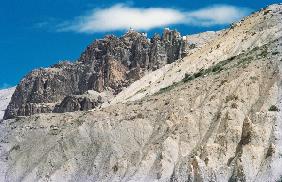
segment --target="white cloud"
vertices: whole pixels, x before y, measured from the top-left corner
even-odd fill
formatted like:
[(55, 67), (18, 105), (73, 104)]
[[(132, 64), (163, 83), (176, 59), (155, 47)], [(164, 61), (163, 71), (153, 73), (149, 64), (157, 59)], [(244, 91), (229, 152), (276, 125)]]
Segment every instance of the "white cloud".
[(63, 23), (58, 26), (58, 31), (71, 31), (85, 33), (103, 32), (129, 29), (130, 27), (137, 30), (148, 30), (153, 28), (162, 27), (170, 25), (183, 24), (197, 26), (208, 26), (228, 24), (232, 22), (241, 18), (249, 13), (249, 9), (225, 5), (221, 5), (209, 7), (193, 11), (184, 12), (176, 9), (168, 8), (138, 8), (130, 7), (126, 5), (122, 4), (118, 4), (111, 7), (103, 9), (95, 9), (91, 11), (91, 12), (84, 16), (76, 17), (74, 20)]
[(231, 23), (249, 14), (250, 13), (250, 9), (246, 8), (240, 8), (232, 6), (222, 5), (217, 5), (219, 6), (214, 6), (187, 13), (186, 17), (190, 20), (186, 22), (189, 24), (198, 24), (202, 26), (222, 25)]

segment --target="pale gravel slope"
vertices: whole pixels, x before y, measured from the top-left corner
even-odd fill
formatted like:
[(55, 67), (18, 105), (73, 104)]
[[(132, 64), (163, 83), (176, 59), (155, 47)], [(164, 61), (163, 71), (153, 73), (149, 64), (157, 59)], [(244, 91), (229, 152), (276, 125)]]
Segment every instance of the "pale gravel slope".
[(226, 61), (221, 72), (210, 72), (186, 83), (179, 83), (173, 87), (138, 101), (118, 104), (94, 111), (57, 114), (42, 114), (15, 120), (7, 120), (0, 125), (0, 163), (1, 167), (0, 181), (126, 181), (196, 181), (256, 181), (260, 182), (277, 180), (282, 174), (279, 169), (282, 164), (281, 135), (281, 112), (269, 111), (271, 105), (279, 106), (278, 102), (281, 95), (281, 73), (282, 39), (273, 42)]
[(4, 114), (5, 111), (11, 99), (13, 92), (14, 94), (15, 88), (16, 87), (13, 87), (11, 88), (0, 90), (0, 121), (3, 118)]
[(212, 65), (253, 48), (257, 46), (261, 46), (280, 37), (282, 33), (282, 17), (280, 13), (282, 12), (282, 5), (271, 5), (266, 9), (251, 15), (239, 22), (234, 24), (232, 28), (225, 30), (219, 32), (219, 36), (213, 38), (213, 41), (209, 42), (208, 45), (204, 46), (199, 50), (194, 52), (190, 55), (181, 60), (166, 66), (147, 75), (135, 82), (115, 97), (111, 102), (114, 103), (137, 100), (145, 96), (153, 94), (161, 88), (168, 86), (182, 79), (186, 73), (192, 73), (196, 72), (202, 68), (206, 68)]

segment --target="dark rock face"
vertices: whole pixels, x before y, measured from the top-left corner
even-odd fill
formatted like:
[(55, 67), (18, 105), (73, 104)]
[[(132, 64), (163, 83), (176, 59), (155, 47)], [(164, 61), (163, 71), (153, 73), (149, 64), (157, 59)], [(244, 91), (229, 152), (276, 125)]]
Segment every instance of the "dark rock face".
[[(27, 116), (39, 113), (53, 112), (56, 104), (61, 104), (60, 112), (82, 110), (86, 110), (94, 107), (92, 102), (85, 101), (86, 103), (81, 105), (81, 99), (75, 99), (70, 95), (82, 95), (88, 90), (94, 90), (98, 92), (102, 92), (106, 90), (116, 94), (136, 80), (140, 79), (143, 76), (145, 71), (150, 71), (155, 70), (180, 58), (184, 53), (184, 51), (188, 45), (182, 38), (178, 32), (173, 30), (165, 29), (162, 37), (156, 34), (152, 39), (148, 39), (145, 34), (130, 30), (123, 36), (118, 38), (112, 35), (107, 36), (103, 39), (97, 40), (87, 48), (76, 63), (64, 62), (54, 65), (50, 68), (35, 70), (22, 79), (18, 86), (4, 115), (4, 119), (14, 118), (16, 116)], [(66, 101), (76, 103), (77, 106), (70, 106), (70, 104), (65, 104), (67, 108), (62, 108)]]
[(81, 111), (86, 111), (92, 109), (96, 107), (102, 103), (102, 99), (96, 99), (98, 100), (91, 99), (85, 96), (79, 96), (81, 97), (75, 96), (66, 96), (60, 104), (56, 106), (53, 112), (60, 113), (68, 112)]
[[(44, 69), (34, 70), (23, 79), (17, 87), (8, 106), (4, 116), (6, 118), (11, 118), (15, 116), (26, 116), (38, 113), (49, 112), (53, 111), (53, 104), (61, 100), (66, 96), (76, 92), (77, 88), (75, 83), (76, 81), (74, 77), (76, 73), (69, 72), (65, 69), (51, 68), (49, 69)], [(44, 107), (41, 105), (45, 103)], [(50, 103), (49, 105), (46, 103)]]

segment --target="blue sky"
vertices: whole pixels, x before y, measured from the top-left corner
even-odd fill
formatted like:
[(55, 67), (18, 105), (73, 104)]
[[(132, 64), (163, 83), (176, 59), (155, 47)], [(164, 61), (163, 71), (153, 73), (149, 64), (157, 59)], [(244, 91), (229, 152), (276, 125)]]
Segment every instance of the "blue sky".
[(181, 0), (165, 0), (115, 1), (111, 0), (107, 1), (95, 0), (8, 0), (0, 2), (0, 88), (2, 88), (16, 85), (25, 74), (36, 68), (49, 66), (61, 60), (76, 60), (88, 44), (92, 42), (97, 38), (101, 38), (106, 34), (112, 34), (121, 35), (129, 27), (133, 27), (141, 31), (147, 31), (149, 35), (155, 32), (161, 32), (163, 27), (175, 28), (183, 34), (188, 34), (211, 30), (218, 30), (227, 27), (229, 22), (239, 18), (244, 15), (273, 3), (279, 3), (279, 1), (269, 0), (250, 1), (250, 0), (225, 1), (215, 0), (199, 0), (195, 1)]

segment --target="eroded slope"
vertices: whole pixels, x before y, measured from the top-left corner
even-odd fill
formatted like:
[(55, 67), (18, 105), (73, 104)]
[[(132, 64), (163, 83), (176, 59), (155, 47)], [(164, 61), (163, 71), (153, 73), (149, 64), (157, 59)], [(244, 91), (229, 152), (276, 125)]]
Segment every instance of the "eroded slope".
[(161, 90), (153, 95), (137, 101), (117, 104), (93, 111), (58, 114), (43, 114), (15, 120), (9, 120), (1, 124), (1, 172), (1, 181), (123, 181), (269, 181), (275, 181), (280, 177), (282, 164), (281, 155), (282, 150), (281, 139), (282, 126), (281, 121), (281, 111), (277, 112), (281, 104), (281, 81), (282, 75), (281, 48), (282, 42), (281, 38), (264, 46), (254, 48), (247, 52), (223, 61), (208, 69), (189, 75), (183, 80)]
[(4, 114), (5, 111), (11, 99), (13, 92), (14, 94), (15, 87), (10, 88), (1, 90), (0, 91), (0, 121), (3, 118)]
[(113, 97), (112, 103), (123, 102), (137, 100), (145, 96), (153, 94), (159, 90), (183, 79), (186, 73), (191, 74), (199, 71), (201, 69), (205, 69), (219, 62), (240, 54), (244, 52), (247, 52), (255, 47), (264, 45), (277, 39), (282, 36), (282, 4), (277, 5), (272, 5), (243, 19), (239, 22), (235, 23), (228, 29), (219, 32), (219, 35), (213, 39), (206, 45), (186, 57), (184, 57), (182, 61), (178, 61), (172, 64), (163, 67), (145, 76), (132, 84), (114, 98)]

